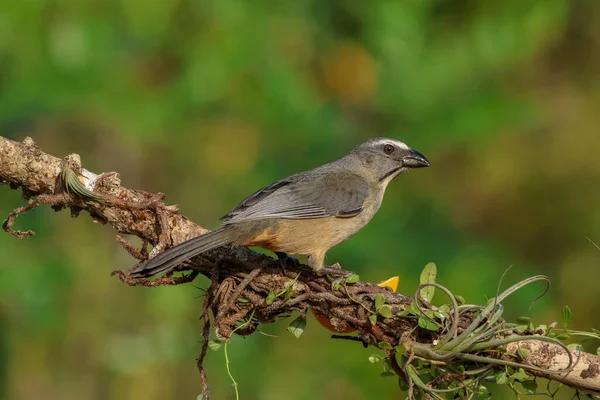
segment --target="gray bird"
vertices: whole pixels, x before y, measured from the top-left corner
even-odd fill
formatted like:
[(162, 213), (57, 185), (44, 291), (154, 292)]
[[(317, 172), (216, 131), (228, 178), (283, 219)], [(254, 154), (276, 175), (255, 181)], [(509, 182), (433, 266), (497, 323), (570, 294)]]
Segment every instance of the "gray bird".
[(429, 167), (430, 163), (423, 155), (397, 140), (385, 138), (372, 138), (361, 144), (341, 159), (311, 170), (296, 174), (265, 187), (248, 197), (222, 218), (224, 222), (221, 228), (191, 239), (161, 253), (130, 271), (133, 277), (146, 277), (170, 271), (186, 260), (200, 254), (224, 245), (257, 246), (273, 251), (282, 259), (289, 254), (308, 256), (308, 263), (317, 273), (322, 272), (326, 252), (331, 248), (347, 240), (365, 226), (380, 208), (387, 185), (398, 175), (412, 168)]

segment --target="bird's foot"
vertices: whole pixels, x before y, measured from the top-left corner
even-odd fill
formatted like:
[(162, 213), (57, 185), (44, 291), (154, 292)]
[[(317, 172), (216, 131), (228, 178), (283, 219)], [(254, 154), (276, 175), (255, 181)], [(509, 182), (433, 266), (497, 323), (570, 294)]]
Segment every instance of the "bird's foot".
[(283, 252), (275, 252), (276, 256), (277, 256), (282, 270), (284, 275), (288, 274), (287, 273), (286, 267), (297, 267), (301, 265), (301, 264), (297, 258), (291, 257), (287, 254)]

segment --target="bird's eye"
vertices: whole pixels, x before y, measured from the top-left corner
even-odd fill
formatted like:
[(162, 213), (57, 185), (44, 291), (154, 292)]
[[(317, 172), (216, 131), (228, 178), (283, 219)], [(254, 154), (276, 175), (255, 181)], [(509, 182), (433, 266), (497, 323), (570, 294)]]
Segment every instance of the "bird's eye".
[(393, 145), (387, 144), (383, 147), (384, 153), (388, 154), (392, 154), (393, 153), (395, 149)]

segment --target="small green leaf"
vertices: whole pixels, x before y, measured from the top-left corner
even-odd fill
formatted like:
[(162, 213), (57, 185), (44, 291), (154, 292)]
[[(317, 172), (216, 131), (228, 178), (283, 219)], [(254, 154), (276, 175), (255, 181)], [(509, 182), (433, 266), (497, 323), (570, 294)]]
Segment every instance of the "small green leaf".
[(414, 315), (421, 315), (421, 312), (417, 307), (414, 301), (410, 303), (409, 312)]
[(572, 344), (568, 344), (567, 347), (572, 350), (584, 351), (583, 350), (583, 346), (581, 344), (577, 343), (570, 343)]
[(379, 311), (379, 314), (385, 318), (392, 318), (393, 316), (392, 312), (389, 306), (385, 305), (381, 307)]
[(403, 356), (407, 353), (407, 349), (405, 345), (401, 344), (399, 344), (396, 348), (396, 354), (397, 360), (399, 365), (402, 365), (401, 359), (400, 361), (398, 358)]
[(555, 328), (558, 324), (557, 322), (554, 322), (550, 324), (548, 328), (550, 329), (548, 330), (551, 330)]
[(435, 322), (424, 316), (420, 316), (418, 320), (418, 324), (421, 328), (433, 331), (436, 331), (441, 328), (441, 325)]
[(206, 400), (208, 397), (208, 393), (206, 392), (204, 392), (199, 395), (198, 395), (196, 400)]
[(373, 314), (369, 316), (369, 321), (370, 321), (372, 325), (376, 325), (377, 321), (377, 315), (375, 314)]
[(445, 304), (438, 308), (438, 312), (443, 313), (441, 314), (449, 315), (450, 311), (450, 309), (449, 305)]
[(290, 324), (286, 329), (290, 332), (297, 338), (299, 338), (303, 333), (305, 329), (306, 325), (306, 320), (304, 317), (300, 316), (290, 323)]
[(337, 291), (341, 288), (341, 284), (337, 283), (336, 283), (332, 285), (332, 289), (333, 291)]
[(401, 377), (399, 377), (398, 382), (398, 383), (400, 390), (405, 392), (409, 390), (409, 386), (407, 382)]
[(523, 360), (527, 359), (527, 357), (528, 353), (526, 349), (519, 347), (517, 351), (518, 356)]
[(531, 380), (527, 380), (525, 381), (521, 381), (521, 384), (528, 394), (532, 394), (536, 393), (537, 388), (537, 384), (535, 381)]
[(464, 297), (463, 297), (459, 295), (455, 295), (455, 298), (458, 304), (458, 305), (462, 305), (465, 304), (465, 300)]
[(391, 371), (391, 363), (390, 359), (386, 357), (386, 358), (382, 360), (384, 361), (382, 365), (383, 369), (383, 372), (387, 372)]
[(382, 359), (383, 358), (379, 355), (375, 354), (371, 354), (369, 357), (369, 362), (374, 364), (380, 362)]
[(383, 368), (383, 372), (387, 372), (391, 371), (392, 367), (392, 364), (389, 358), (385, 358), (384, 357), (382, 366)]
[(350, 283), (350, 284), (358, 282), (360, 278), (359, 275), (355, 274), (351, 274), (353, 275), (349, 275), (345, 280), (346, 283)]
[(388, 377), (395, 376), (395, 374), (396, 373), (392, 372), (391, 366), (391, 362), (389, 358), (385, 358), (383, 364), (383, 372), (379, 375), (382, 377)]
[(523, 369), (524, 368), (519, 368), (519, 370), (511, 375), (511, 378), (518, 381), (522, 381), (531, 380), (532, 378), (532, 376), (526, 373)]
[(598, 347), (596, 351), (597, 355), (600, 356), (600, 347)]
[(555, 336), (555, 338), (558, 340), (566, 340), (570, 338), (571, 336), (568, 334), (560, 334)]
[(518, 333), (522, 333), (528, 329), (528, 326), (526, 325), (519, 325), (514, 328)]
[(563, 318), (563, 322), (565, 329), (568, 329), (568, 327), (571, 321), (572, 317), (572, 313), (568, 305), (563, 308), (562, 314)]
[[(436, 278), (437, 274), (437, 268), (435, 263), (429, 262), (424, 268), (420, 276), (420, 283), (423, 284), (431, 283), (435, 283)], [(420, 290), (420, 297), (426, 301), (431, 302), (435, 292), (435, 286), (427, 286)]]
[(385, 302), (385, 298), (383, 294), (378, 294), (375, 299), (375, 307), (376, 311), (379, 311), (384, 304)]
[(293, 285), (290, 285), (286, 290), (284, 298), (284, 301), (286, 301), (290, 299), (292, 297), (293, 293)]
[(531, 322), (531, 318), (523, 316), (521, 316), (517, 318), (516, 322), (520, 325), (529, 325)]
[(592, 328), (591, 327), (591, 331), (594, 333), (598, 335), (600, 335), (600, 330), (599, 330)]
[(219, 350), (222, 347), (223, 341), (219, 340), (210, 340), (208, 344), (208, 346), (211, 350), (215, 351)]
[(491, 396), (487, 387), (482, 385), (480, 385), (478, 389), (478, 399), (489, 399)]
[(391, 344), (387, 342), (379, 342), (378, 345), (379, 348), (383, 350), (391, 350), (392, 348)]
[(432, 311), (431, 314), (432, 314), (434, 318), (442, 320), (442, 321), (446, 319), (449, 315), (438, 311), (436, 310), (437, 311)]
[(508, 378), (506, 372), (504, 371), (499, 371), (493, 375), (497, 384), (501, 384), (499, 385), (505, 384), (508, 382)]
[(265, 298), (265, 303), (268, 305), (272, 304), (277, 297), (277, 294), (273, 292), (270, 292), (266, 299)]

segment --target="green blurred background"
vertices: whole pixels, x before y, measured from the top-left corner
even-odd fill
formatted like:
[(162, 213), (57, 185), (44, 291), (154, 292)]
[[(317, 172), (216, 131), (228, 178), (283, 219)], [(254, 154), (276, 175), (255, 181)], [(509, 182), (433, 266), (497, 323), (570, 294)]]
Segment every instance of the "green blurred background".
[[(276, 2), (258, 1), (21, 0), (0, 2), (0, 134), (18, 141), (29, 135), (46, 151), (58, 157), (74, 152), (81, 154), (85, 167), (95, 172), (120, 171), (124, 186), (167, 193), (167, 202), (180, 204), (183, 213), (208, 228), (218, 227), (217, 219), (256, 189), (288, 175), (336, 159), (369, 136), (389, 136), (403, 141), (427, 155), (433, 166), (401, 176), (390, 187), (378, 216), (357, 236), (329, 252), (328, 258), (374, 282), (400, 274), (400, 292), (413, 294), (422, 267), (431, 260), (439, 265), (438, 281), (472, 302), (481, 303), (493, 295), (502, 272), (512, 265), (504, 285), (538, 273), (552, 278), (551, 292), (528, 311), (541, 286), (525, 290), (506, 303), (509, 318), (530, 314), (538, 324), (560, 320), (560, 311), (567, 303), (574, 312), (573, 328), (600, 327), (599, 252), (585, 237), (600, 243), (600, 29), (600, 3), (596, 0), (415, 0), (377, 1), (325, 0)], [(127, 287), (108, 275), (112, 269), (131, 267), (135, 262), (117, 244), (112, 228), (93, 224), (88, 216), (71, 219), (68, 212), (55, 213), (42, 207), (18, 219), (18, 228), (36, 230), (37, 236), (21, 241), (6, 234), (0, 235), (0, 399), (194, 399), (202, 390), (194, 362), (200, 348), (200, 290), (193, 285), (152, 289)], [(380, 367), (366, 361), (373, 350), (342, 341), (328, 340), (329, 333), (309, 318), (307, 332), (298, 340), (285, 331), (285, 323), (261, 328), (279, 338), (257, 335), (234, 339), (230, 347), (231, 367), (244, 399), (400, 399), (396, 379), (379, 378)], [(208, 372), (214, 399), (233, 399), (222, 351), (209, 353)], [(23, 203), (18, 192), (1, 188), (0, 212), (3, 216)], [(494, 399), (509, 396), (493, 389)]]

